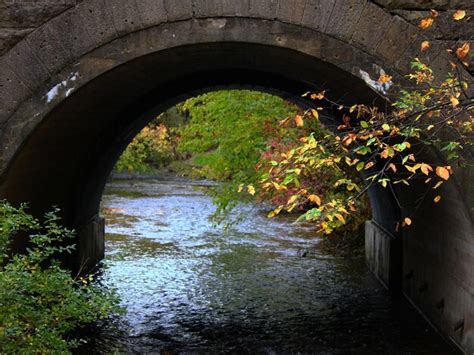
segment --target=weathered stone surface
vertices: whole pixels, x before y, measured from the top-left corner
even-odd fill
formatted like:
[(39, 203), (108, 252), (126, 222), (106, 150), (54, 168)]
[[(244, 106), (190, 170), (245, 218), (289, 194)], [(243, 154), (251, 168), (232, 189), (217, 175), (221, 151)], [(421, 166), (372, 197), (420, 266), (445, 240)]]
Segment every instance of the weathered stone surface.
[(194, 0), (194, 13), (195, 17), (199, 18), (206, 17), (215, 17), (222, 16), (222, 0)]
[(354, 28), (357, 24), (362, 14), (362, 12), (367, 3), (367, 0), (337, 0), (333, 9), (332, 13), (325, 31), (329, 33), (344, 39), (349, 39), (354, 32)]
[(165, 22), (167, 19), (167, 15), (164, 0), (140, 0), (136, 1), (136, 5), (141, 17), (142, 23), (144, 27), (156, 25)]
[(232, 0), (223, 0), (222, 5), (222, 14), (225, 16), (249, 16), (250, 6), (250, 0), (242, 0), (238, 1)]
[(34, 28), (23, 28), (19, 29), (15, 28), (4, 28), (0, 30), (0, 56), (7, 52), (12, 46), (34, 30)]
[(371, 50), (375, 49), (385, 32), (392, 19), (390, 15), (381, 8), (369, 2), (366, 4), (352, 35), (352, 41), (367, 48), (367, 49)]
[(302, 22), (303, 17), (307, 0), (296, 0), (291, 2), (287, 1), (280, 1), (278, 5), (277, 16), (281, 21), (293, 23), (298, 24)]
[(193, 0), (165, 0), (165, 6), (167, 13), (167, 17), (168, 21), (174, 21), (186, 19), (193, 17)]
[(275, 19), (277, 15), (278, 4), (278, 0), (270, 0), (266, 1), (256, 0), (249, 0), (249, 15), (253, 17), (258, 17), (266, 19)]
[(302, 24), (308, 27), (323, 31), (324, 32), (331, 17), (334, 7), (336, 3), (336, 0), (308, 0), (306, 6), (305, 10), (303, 15)]

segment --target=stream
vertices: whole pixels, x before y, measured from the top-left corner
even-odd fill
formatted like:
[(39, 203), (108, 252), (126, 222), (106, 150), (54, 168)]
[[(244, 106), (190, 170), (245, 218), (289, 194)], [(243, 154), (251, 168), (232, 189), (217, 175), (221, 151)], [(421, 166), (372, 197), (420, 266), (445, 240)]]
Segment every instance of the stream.
[(284, 216), (268, 219), (262, 207), (248, 205), (237, 208), (233, 213), (240, 216), (242, 221), (226, 229), (208, 221), (215, 208), (211, 199), (203, 191), (205, 183), (167, 176), (163, 179), (133, 180), (114, 180), (109, 183), (103, 197), (102, 213), (106, 220), (106, 267), (101, 277), (103, 285), (116, 289), (126, 313), (116, 317), (97, 328), (88, 344), (81, 348), (81, 353), (160, 353), (164, 354), (187, 353), (250, 353), (273, 354), (302, 353), (335, 354), (452, 354), (456, 353), (406, 301), (393, 299), (368, 270), (363, 257), (343, 258), (325, 254), (318, 246), (320, 241), (310, 224), (294, 223), (294, 217)]

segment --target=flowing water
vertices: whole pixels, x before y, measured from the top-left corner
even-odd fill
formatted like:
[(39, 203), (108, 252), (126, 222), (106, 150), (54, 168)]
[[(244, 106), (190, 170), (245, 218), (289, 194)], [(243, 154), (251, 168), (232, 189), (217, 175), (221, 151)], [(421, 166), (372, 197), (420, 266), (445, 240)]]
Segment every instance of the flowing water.
[(367, 269), (362, 258), (345, 259), (325, 254), (318, 249), (319, 240), (310, 225), (294, 224), (292, 218), (283, 216), (269, 220), (258, 206), (245, 206), (236, 211), (243, 221), (225, 230), (215, 226), (207, 218), (215, 211), (212, 202), (194, 182), (173, 178), (162, 180), (117, 180), (109, 184), (103, 199), (103, 213), (107, 219), (106, 234), (106, 268), (102, 277), (104, 285), (116, 288), (127, 312), (100, 327), (83, 352), (102, 353), (118, 352), (133, 353), (258, 353), (271, 354), (302, 353), (340, 354), (355, 353), (380, 354), (446, 354), (455, 353), (406, 302), (392, 299)]

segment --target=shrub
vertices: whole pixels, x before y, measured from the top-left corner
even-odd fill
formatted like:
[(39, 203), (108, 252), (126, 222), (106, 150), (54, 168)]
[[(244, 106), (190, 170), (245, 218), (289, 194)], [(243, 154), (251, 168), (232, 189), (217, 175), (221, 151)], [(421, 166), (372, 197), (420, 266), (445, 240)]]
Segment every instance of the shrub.
[[(72, 336), (72, 332), (77, 328), (105, 318), (110, 314), (119, 310), (116, 296), (110, 291), (106, 291), (95, 286), (92, 277), (84, 278), (74, 278), (69, 271), (62, 268), (56, 258), (59, 254), (70, 253), (74, 249), (74, 245), (63, 246), (65, 241), (73, 237), (74, 232), (61, 226), (57, 208), (45, 214), (43, 224), (26, 212), (25, 204), (16, 209), (4, 201), (0, 201), (0, 266), (0, 348), (2, 353), (38, 353), (65, 352), (79, 345), (80, 341)], [(20, 232), (29, 234), (29, 246), (24, 254), (10, 254), (9, 247), (13, 237)]]

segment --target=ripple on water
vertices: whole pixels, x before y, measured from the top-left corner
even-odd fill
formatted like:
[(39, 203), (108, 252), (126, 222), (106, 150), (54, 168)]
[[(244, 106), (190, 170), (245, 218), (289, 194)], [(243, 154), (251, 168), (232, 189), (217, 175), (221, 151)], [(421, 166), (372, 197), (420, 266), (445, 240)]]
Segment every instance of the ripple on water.
[[(196, 183), (179, 180), (163, 183), (158, 181), (112, 182), (103, 200), (103, 212), (107, 219), (106, 261), (108, 266), (103, 275), (103, 281), (107, 286), (116, 288), (128, 312), (102, 326), (84, 351), (109, 352), (115, 349), (127, 352), (240, 352), (283, 353), (300, 351), (333, 354), (352, 352), (441, 354), (453, 352), (405, 302), (393, 300), (366, 269), (363, 259), (344, 259), (322, 254), (316, 248), (319, 242), (309, 224), (294, 224), (291, 218), (283, 216), (270, 220), (255, 206), (245, 206), (236, 211), (245, 215), (245, 219), (225, 232), (207, 220), (215, 210), (210, 198), (195, 189)], [(315, 249), (305, 257), (300, 257), (299, 250)]]

